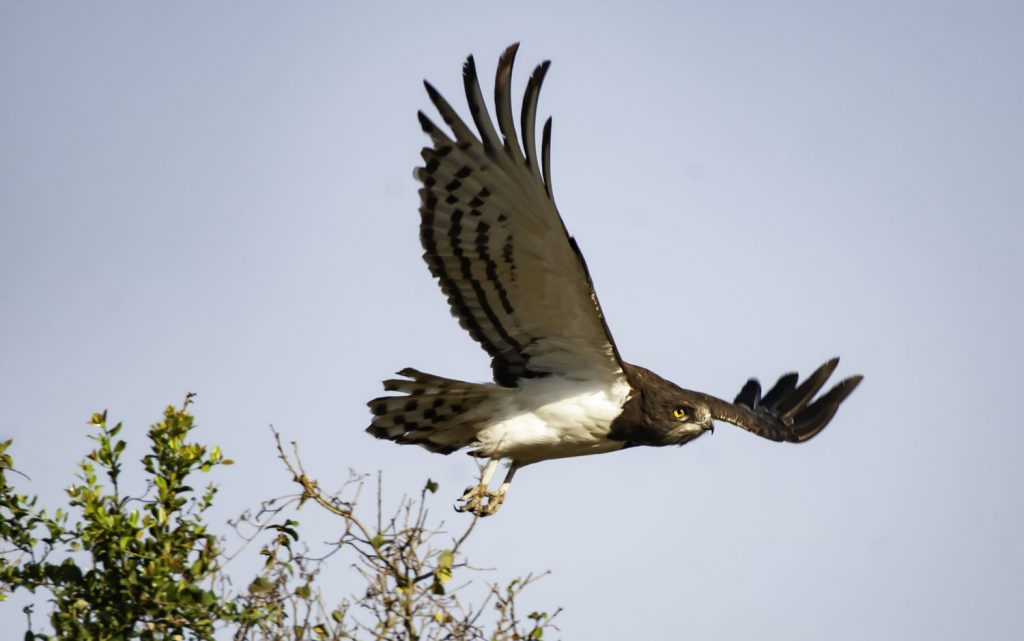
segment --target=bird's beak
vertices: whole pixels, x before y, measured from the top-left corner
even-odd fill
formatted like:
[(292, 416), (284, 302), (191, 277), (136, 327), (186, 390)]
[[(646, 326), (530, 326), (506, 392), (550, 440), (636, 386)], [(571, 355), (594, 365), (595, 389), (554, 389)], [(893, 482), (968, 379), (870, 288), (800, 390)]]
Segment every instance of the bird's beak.
[(715, 429), (714, 422), (710, 420), (709, 420), (707, 424), (703, 425), (704, 430), (709, 432), (713, 434)]

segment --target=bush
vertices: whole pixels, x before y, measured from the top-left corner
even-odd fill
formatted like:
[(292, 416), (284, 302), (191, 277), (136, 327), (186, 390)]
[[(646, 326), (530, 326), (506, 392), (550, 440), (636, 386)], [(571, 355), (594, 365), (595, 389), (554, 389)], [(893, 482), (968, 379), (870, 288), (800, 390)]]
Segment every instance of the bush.
[[(142, 459), (147, 488), (139, 494), (126, 494), (119, 485), (125, 441), (118, 438), (122, 425), (109, 426), (106, 412), (94, 414), (89, 422), (96, 447), (78, 464), (77, 483), (68, 488), (69, 508), (49, 512), (37, 507), (37, 499), (16, 493), (8, 478), (14, 470), (9, 439), (0, 446), (0, 600), (19, 588), (49, 595), (49, 632), (32, 631), (30, 606), (28, 639), (151, 640), (235, 638), (288, 640), (311, 639), (541, 639), (555, 614), (533, 612), (521, 621), (516, 612), (516, 597), (538, 577), (532, 575), (501, 586), (489, 585), (475, 605), (460, 598), (472, 581), (452, 590), (453, 574), (469, 570), (460, 548), (474, 530), (475, 518), (447, 546), (440, 543), (447, 536), (429, 522), (425, 499), (438, 488), (430, 479), (415, 499), (404, 499), (386, 519), (379, 502), (373, 521), (359, 516), (358, 503), (366, 478), (353, 475), (338, 495), (326, 495), (304, 470), (296, 448), (288, 455), (275, 431), (279, 456), (299, 487), (298, 494), (265, 501), (255, 515), (244, 514), (234, 525), (245, 541), (260, 541), (264, 567), (238, 592), (224, 569), (223, 538), (211, 533), (203, 519), (217, 495), (212, 483), (199, 493), (188, 484), (198, 474), (229, 463), (217, 448), (187, 441), (194, 427), (189, 396), (180, 408), (167, 407), (162, 420), (148, 429), (149, 451)], [(302, 543), (295, 514), (307, 503), (330, 512), (338, 521), (337, 542), (313, 557)], [(348, 552), (365, 590), (332, 603), (324, 595), (319, 582), (332, 571), (326, 560)]]

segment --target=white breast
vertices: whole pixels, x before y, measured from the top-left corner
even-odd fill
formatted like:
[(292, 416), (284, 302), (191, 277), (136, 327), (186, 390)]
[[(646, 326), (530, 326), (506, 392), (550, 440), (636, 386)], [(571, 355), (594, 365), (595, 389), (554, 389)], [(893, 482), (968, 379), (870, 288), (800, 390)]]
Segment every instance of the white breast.
[(542, 378), (522, 380), (518, 392), (507, 397), (506, 405), (498, 414), (502, 419), (478, 431), (479, 452), (493, 458), (510, 458), (522, 465), (549, 459), (603, 453), (621, 449), (624, 443), (606, 439), (611, 423), (620, 413), (631, 387), (623, 378), (610, 384), (592, 381), (578, 381), (551, 376)]

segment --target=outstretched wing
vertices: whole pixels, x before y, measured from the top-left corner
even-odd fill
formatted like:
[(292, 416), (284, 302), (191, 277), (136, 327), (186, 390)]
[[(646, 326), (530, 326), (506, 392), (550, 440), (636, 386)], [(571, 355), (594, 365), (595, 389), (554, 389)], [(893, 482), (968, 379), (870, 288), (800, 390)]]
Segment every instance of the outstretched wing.
[(774, 441), (803, 442), (812, 438), (825, 428), (837, 411), (840, 405), (862, 380), (862, 376), (858, 375), (844, 379), (819, 398), (812, 400), (834, 371), (839, 362), (839, 358), (833, 358), (822, 365), (802, 383), (798, 385), (798, 375), (794, 372), (782, 376), (769, 392), (762, 397), (760, 383), (755, 379), (749, 379), (732, 404), (714, 397), (704, 395), (704, 400), (709, 406), (714, 419), (729, 422), (760, 436)]
[(496, 130), (487, 110), (471, 55), (463, 68), (466, 96), (479, 139), (431, 84), (425, 83), (430, 98), (451, 131), (451, 138), (420, 111), (419, 121), (433, 143), (421, 151), (425, 165), (416, 169), (415, 176), (422, 183), (420, 235), (426, 261), (460, 323), (490, 355), (496, 382), (513, 387), (519, 378), (553, 373), (603, 379), (622, 376), (622, 364), (606, 325), (583, 258), (573, 238), (569, 236), (553, 200), (550, 173), (551, 119), (544, 125), (540, 157), (536, 150), (535, 131), (538, 96), (549, 62), (537, 66), (528, 82), (521, 111), (522, 145), (514, 128), (510, 81), (518, 43), (506, 49), (499, 62), (495, 81)]

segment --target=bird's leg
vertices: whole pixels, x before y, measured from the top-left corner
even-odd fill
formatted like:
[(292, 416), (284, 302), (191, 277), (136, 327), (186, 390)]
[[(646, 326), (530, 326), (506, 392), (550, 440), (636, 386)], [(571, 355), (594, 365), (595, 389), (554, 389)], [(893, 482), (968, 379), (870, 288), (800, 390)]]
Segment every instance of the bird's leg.
[(488, 486), (492, 476), (499, 462), (499, 459), (491, 459), (484, 470), (479, 483), (467, 488), (464, 494), (458, 501), (455, 507), (456, 511), (463, 512), (467, 511), (480, 517), (489, 516), (497, 512), (503, 502), (512, 479), (519, 466), (513, 461), (504, 480), (497, 491), (491, 491)]
[(518, 469), (518, 465), (513, 461), (510, 465), (509, 469), (502, 483), (496, 492), (490, 495), (488, 503), (483, 509), (481, 516), (487, 516), (495, 513), (501, 506), (515, 473)]
[(489, 491), (488, 486), (496, 468), (499, 463), (499, 459), (490, 459), (482, 474), (478, 484), (467, 487), (463, 495), (457, 502), (455, 509), (460, 512), (470, 512), (479, 516), (483, 516), (485, 499), (489, 501), (493, 494)]

